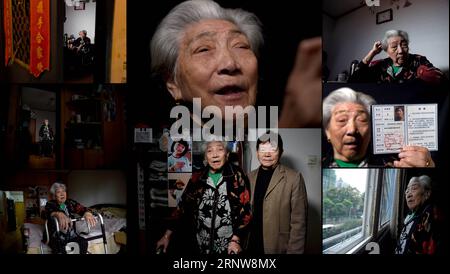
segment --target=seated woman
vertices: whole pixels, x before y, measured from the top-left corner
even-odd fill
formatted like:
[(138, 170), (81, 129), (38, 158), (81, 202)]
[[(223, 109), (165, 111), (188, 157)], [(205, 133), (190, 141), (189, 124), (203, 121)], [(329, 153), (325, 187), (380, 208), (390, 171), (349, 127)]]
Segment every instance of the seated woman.
[(52, 225), (49, 226), (49, 230), (50, 240), (49, 244), (52, 249), (53, 253), (66, 253), (64, 246), (64, 244), (70, 241), (77, 242), (80, 246), (81, 253), (86, 253), (87, 249), (87, 242), (82, 238), (77, 236), (72, 229), (72, 223), (71, 219), (82, 216), (92, 228), (96, 224), (96, 220), (90, 210), (74, 200), (67, 198), (66, 186), (61, 183), (55, 182), (50, 189), (53, 199), (47, 202), (45, 208), (45, 212), (47, 220), (51, 220), (54, 216), (57, 220), (59, 225), (60, 235), (56, 235), (56, 228)]
[(403, 223), (402, 229), (395, 252), (397, 254), (435, 254), (438, 244), (439, 236), (436, 217), (437, 217), (436, 212), (430, 200), (432, 190), (431, 185), (431, 178), (425, 174), (419, 177), (413, 177), (411, 178), (405, 191), (405, 197), (408, 209), (410, 210), (410, 214), (407, 215)]
[(333, 155), (329, 155), (325, 158), (324, 167), (359, 167), (378, 166), (411, 167), (434, 167), (435, 165), (427, 148), (418, 146), (404, 146), (398, 155), (398, 160), (391, 162), (376, 163), (369, 155), (368, 149), (371, 138), (371, 117), (370, 113), (371, 105), (376, 103), (372, 97), (361, 92), (357, 92), (349, 88), (340, 88), (330, 93), (323, 101), (323, 125), (328, 142), (333, 146)]
[[(420, 79), (431, 84), (439, 84), (444, 78), (443, 73), (437, 68), (432, 65), (425, 56), (409, 53), (409, 37), (407, 32), (400, 30), (390, 30), (386, 32), (382, 41), (376, 41), (369, 52), (356, 67), (354, 72), (350, 77), (349, 82), (379, 82), (400, 83), (416, 79)], [(384, 59), (378, 60), (372, 62), (373, 58), (383, 50), (386, 52), (389, 57)]]
[(207, 164), (203, 171), (194, 173), (183, 194), (180, 202), (168, 221), (166, 232), (157, 243), (156, 249), (162, 248), (165, 254), (173, 232), (183, 229), (188, 238), (187, 243), (193, 243), (193, 246), (185, 249), (186, 254), (198, 253), (203, 254), (223, 254), (240, 253), (242, 250), (240, 242), (246, 232), (250, 218), (250, 204), (249, 183), (248, 179), (240, 168), (228, 162), (228, 154), (226, 142), (212, 141), (204, 145), (204, 153)]
[(87, 38), (87, 31), (85, 30), (83, 30), (79, 32), (79, 38), (76, 39), (73, 44), (73, 48), (78, 52), (81, 52), (86, 53), (89, 49), (90, 44), (91, 46), (91, 40), (88, 36)]

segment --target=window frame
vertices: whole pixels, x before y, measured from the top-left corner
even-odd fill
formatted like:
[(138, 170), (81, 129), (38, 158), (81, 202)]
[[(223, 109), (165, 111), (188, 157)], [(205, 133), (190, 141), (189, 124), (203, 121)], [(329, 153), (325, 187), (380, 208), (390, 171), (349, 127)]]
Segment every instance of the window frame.
[[(384, 169), (382, 175), (383, 179), (381, 192), (380, 195), (380, 214), (378, 220), (378, 230), (380, 231), (384, 229), (386, 227), (390, 226), (392, 221), (395, 214), (395, 206), (399, 201), (399, 190), (398, 188), (401, 177), (401, 170), (397, 169)], [(386, 186), (385, 180), (384, 182), (385, 175), (389, 172), (395, 172), (393, 188), (388, 190), (390, 191), (394, 191), (393, 196), (392, 202), (393, 204), (391, 208), (391, 212), (390, 218), (389, 218), (385, 221), (382, 224), (381, 216), (382, 218), (381, 212), (383, 188), (384, 190)]]
[[(368, 243), (375, 240), (382, 234), (386, 233), (387, 228), (391, 230), (391, 235), (395, 235), (399, 215), (398, 211), (401, 206), (402, 196), (400, 192), (402, 186), (402, 182), (404, 178), (404, 171), (399, 169), (392, 170), (390, 169), (368, 169), (366, 187), (364, 199), (364, 204), (363, 219), (361, 231), (345, 240), (347, 230), (341, 233), (325, 239), (323, 239), (323, 244), (327, 240), (333, 237), (342, 237), (344, 240), (324, 250), (322, 250), (323, 254), (352, 254), (365, 252), (363, 250)], [(382, 198), (383, 188), (387, 191), (394, 191), (392, 201), (393, 205), (390, 209), (390, 217), (388, 221), (382, 222), (381, 217)], [(386, 189), (387, 184), (385, 178), (390, 172), (395, 172), (393, 185)]]
[[(348, 254), (353, 253), (364, 245), (372, 239), (371, 233), (372, 229), (369, 224), (372, 214), (368, 214), (373, 210), (373, 193), (372, 189), (376, 187), (379, 176), (376, 169), (368, 169), (366, 180), (366, 185), (363, 216), (364, 216), (363, 221), (360, 232), (343, 241), (332, 246), (322, 251), (323, 254)], [(340, 236), (341, 237), (345, 237), (345, 234), (349, 231), (345, 231), (332, 237)], [(332, 238), (331, 237), (322, 240), (323, 244), (325, 240)], [(371, 178), (373, 173), (375, 178)]]

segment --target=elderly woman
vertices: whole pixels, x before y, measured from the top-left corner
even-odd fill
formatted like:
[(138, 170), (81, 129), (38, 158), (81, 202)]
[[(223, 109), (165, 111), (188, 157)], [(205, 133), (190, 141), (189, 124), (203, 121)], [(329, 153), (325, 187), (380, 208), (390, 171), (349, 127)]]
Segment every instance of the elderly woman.
[[(358, 82), (379, 82), (400, 83), (416, 79), (420, 79), (428, 83), (436, 84), (441, 82), (443, 78), (443, 73), (429, 62), (425, 56), (409, 53), (409, 37), (407, 32), (400, 30), (388, 30), (385, 34), (383, 40), (374, 43), (373, 47), (357, 66), (354, 73), (349, 81)], [(380, 60), (372, 61), (374, 57), (383, 50), (387, 53), (388, 58)]]
[(371, 117), (370, 115), (371, 105), (376, 103), (372, 97), (361, 92), (357, 92), (349, 88), (340, 88), (330, 93), (323, 101), (323, 125), (328, 142), (332, 144), (333, 153), (325, 158), (324, 166), (335, 167), (363, 167), (385, 165), (397, 167), (434, 167), (435, 165), (427, 148), (418, 146), (404, 146), (398, 155), (398, 159), (392, 163), (377, 164), (369, 156), (368, 148), (371, 138)]
[[(204, 148), (207, 165), (203, 171), (193, 174), (182, 196), (180, 203), (173, 213), (169, 220), (165, 234), (157, 243), (157, 249), (162, 248), (165, 253), (173, 233), (180, 229), (191, 232), (187, 237), (194, 237), (195, 246), (187, 249), (186, 253), (217, 254), (225, 254), (240, 253), (242, 250), (240, 242), (243, 238), (250, 220), (250, 204), (249, 181), (240, 168), (228, 162), (227, 142), (212, 141), (205, 144)], [(187, 221), (187, 226), (182, 221)]]
[[(257, 92), (258, 74), (258, 54), (263, 42), (263, 38), (260, 21), (254, 14), (240, 9), (227, 9), (223, 8), (213, 1), (203, 0), (192, 0), (183, 2), (171, 10), (157, 28), (151, 41), (151, 53), (152, 71), (163, 78), (167, 89), (177, 104), (186, 103), (190, 107), (194, 98), (201, 98), (201, 109), (213, 105), (220, 109), (222, 113), (213, 113), (224, 118), (225, 106), (240, 106), (244, 108), (255, 104)], [(300, 44), (298, 52), (298, 59), (291, 74), (286, 91), (285, 109), (280, 118), (280, 124), (286, 126), (298, 125), (299, 121), (304, 124), (318, 122), (317, 108), (311, 107), (320, 105), (321, 84), (320, 78), (321, 64), (321, 39), (311, 39)], [(302, 109), (303, 115), (295, 115)]]
[[(50, 192), (53, 197), (53, 199), (47, 202), (45, 209), (45, 213), (48, 220), (54, 217), (58, 220), (59, 228), (63, 235), (64, 241), (71, 240), (77, 237), (71, 232), (72, 223), (71, 219), (82, 216), (91, 227), (95, 226), (96, 221), (90, 210), (74, 200), (67, 198), (66, 185), (56, 182), (50, 187)], [(60, 247), (57, 242), (50, 239), (50, 245), (54, 253), (65, 253), (65, 250)], [(51, 234), (53, 234), (56, 229), (51, 227)]]
[(433, 207), (430, 202), (431, 190), (431, 178), (425, 174), (419, 177), (413, 177), (411, 178), (405, 191), (405, 199), (410, 212), (406, 217), (404, 221), (403, 226), (395, 252), (398, 254), (434, 254), (437, 246), (437, 238), (435, 223), (435, 215), (433, 211)]
[(222, 114), (226, 105), (234, 106), (239, 105), (244, 107), (255, 104), (256, 99), (258, 72), (257, 54), (263, 40), (259, 19), (253, 14), (242, 10), (230, 10), (221, 8), (218, 4), (212, 1), (186, 1), (175, 7), (163, 20), (158, 27), (151, 41), (151, 54), (153, 70), (163, 75), (168, 90), (177, 102), (183, 101), (192, 102), (194, 97), (202, 98), (202, 106), (215, 105), (221, 108)]

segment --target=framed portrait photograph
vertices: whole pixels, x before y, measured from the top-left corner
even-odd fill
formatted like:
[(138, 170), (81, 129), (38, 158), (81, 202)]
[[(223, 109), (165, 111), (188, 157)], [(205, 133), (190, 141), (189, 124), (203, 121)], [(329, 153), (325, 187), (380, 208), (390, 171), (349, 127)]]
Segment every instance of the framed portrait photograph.
[(74, 10), (85, 10), (85, 2), (81, 2), (77, 5), (79, 6), (74, 6)]
[(393, 19), (393, 13), (392, 9), (389, 9), (376, 13), (376, 24), (380, 24), (394, 20)]

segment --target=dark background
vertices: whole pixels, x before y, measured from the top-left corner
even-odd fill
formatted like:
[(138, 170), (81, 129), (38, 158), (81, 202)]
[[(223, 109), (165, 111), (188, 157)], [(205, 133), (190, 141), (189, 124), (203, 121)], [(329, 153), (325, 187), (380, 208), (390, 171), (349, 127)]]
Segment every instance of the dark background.
[[(281, 4), (270, 1), (230, 0), (217, 1), (222, 6), (228, 8), (240, 8), (255, 13), (262, 23), (263, 34), (265, 39), (259, 59), (259, 74), (260, 78), (257, 105), (281, 105), (287, 80), (295, 59), (298, 44), (301, 40), (321, 35), (321, 1), (298, 2), (294, 1), (285, 1)], [(139, 121), (146, 119), (153, 124), (162, 117), (169, 117), (168, 112), (174, 100), (169, 96), (164, 84), (155, 79), (151, 78), (150, 41), (157, 26), (164, 16), (176, 5), (182, 1), (168, 0), (170, 1), (128, 1), (128, 32), (133, 34), (128, 36), (128, 82), (130, 86), (130, 102), (133, 106), (133, 112)]]

